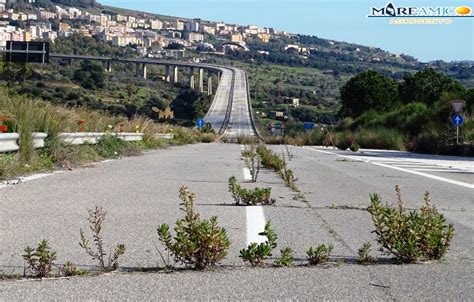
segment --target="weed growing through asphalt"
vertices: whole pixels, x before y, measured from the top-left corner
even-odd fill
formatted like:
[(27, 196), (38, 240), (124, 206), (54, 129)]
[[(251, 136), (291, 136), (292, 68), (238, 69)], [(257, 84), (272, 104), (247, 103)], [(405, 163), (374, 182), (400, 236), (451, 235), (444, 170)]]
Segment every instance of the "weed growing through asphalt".
[(180, 187), (180, 199), (183, 201), (181, 210), (185, 213), (185, 217), (177, 221), (174, 229), (176, 234), (174, 238), (172, 238), (169, 225), (165, 224), (160, 225), (157, 230), (160, 241), (165, 245), (167, 250), (174, 256), (176, 262), (199, 269), (214, 266), (226, 257), (230, 242), (225, 228), (217, 226), (217, 217), (213, 216), (210, 220), (201, 219), (198, 213), (194, 210), (195, 194), (190, 192), (186, 186)]
[(280, 249), (281, 257), (281, 258), (277, 260), (275, 260), (274, 265), (280, 267), (289, 267), (293, 266), (294, 257), (294, 253), (292, 249), (288, 247), (286, 247), (281, 250)]
[(260, 172), (261, 160), (259, 155), (257, 152), (257, 145), (255, 144), (249, 144), (251, 145), (246, 145), (244, 150), (241, 153), (242, 156), (246, 165), (250, 172), (252, 182), (256, 182), (258, 176), (259, 170)]
[(283, 169), (285, 162), (276, 154), (271, 150), (263, 145), (259, 145), (257, 148), (257, 152), (260, 156), (262, 165), (267, 169), (271, 169), (277, 172)]
[(334, 246), (330, 245), (320, 244), (315, 248), (311, 247), (306, 251), (308, 259), (310, 265), (315, 265), (325, 263), (328, 261)]
[[(266, 168), (271, 169), (278, 173), (288, 187), (295, 192), (299, 192), (299, 191), (295, 183), (297, 179), (294, 174), (292, 170), (287, 168), (286, 156), (283, 152), (281, 157), (276, 154), (271, 150), (263, 145), (259, 145), (257, 148), (257, 152), (260, 156), (262, 165)], [(293, 157), (292, 156), (291, 152), (289, 156)]]
[(117, 244), (112, 255), (110, 251), (108, 258), (102, 236), (103, 223), (106, 217), (106, 211), (104, 211), (102, 206), (96, 205), (94, 209), (88, 211), (89, 215), (88, 220), (90, 224), (89, 228), (90, 228), (95, 246), (95, 250), (91, 247), (90, 242), (86, 237), (83, 230), (80, 228), (80, 234), (81, 240), (79, 244), (93, 260), (98, 261), (102, 271), (112, 271), (118, 269), (119, 265), (118, 259), (125, 253), (125, 245), (121, 244)]
[(292, 151), (288, 145), (286, 144), (284, 145), (285, 149), (286, 155), (288, 159), (288, 161), (291, 161), (292, 160), (294, 156)]
[(357, 263), (362, 264), (364, 264), (369, 263), (373, 261), (373, 259), (370, 255), (371, 248), (371, 244), (370, 242), (366, 242), (358, 249), (357, 260), (356, 258)]
[(69, 261), (67, 261), (64, 265), (60, 267), (60, 274), (66, 277), (75, 276), (79, 276), (86, 275), (86, 272), (79, 269), (71, 262)]
[(264, 228), (264, 232), (259, 233), (260, 236), (264, 236), (268, 239), (264, 242), (259, 244), (255, 243), (249, 244), (247, 248), (240, 250), (240, 254), (239, 257), (243, 259), (244, 262), (249, 262), (252, 267), (261, 266), (267, 258), (272, 256), (272, 250), (277, 247), (277, 236), (271, 227), (271, 223), (267, 222)]
[(275, 199), (271, 199), (271, 188), (267, 187), (268, 188), (259, 188), (259, 187), (252, 189), (244, 189), (237, 183), (237, 179), (233, 176), (228, 179), (229, 192), (231, 192), (233, 198), (237, 206), (238, 205), (270, 205), (275, 203)]
[(29, 268), (35, 275), (35, 276), (40, 278), (47, 277), (51, 271), (53, 266), (56, 259), (56, 252), (51, 250), (47, 240), (41, 240), (36, 249), (32, 249), (31, 247), (27, 246), (24, 251), (23, 259), (27, 262)]
[(418, 211), (407, 212), (404, 207), (404, 203), (399, 186), (397, 184), (396, 189), (398, 200), (398, 207), (383, 206), (378, 194), (371, 195), (371, 204), (368, 209), (369, 213), (371, 214), (375, 229), (373, 232), (377, 235), (377, 242), (381, 245), (380, 250), (388, 255), (392, 255), (398, 260), (402, 262), (409, 263), (417, 261), (437, 260), (442, 258), (448, 250), (454, 235), (454, 228), (452, 224), (448, 224), (444, 216), (438, 212), (436, 208), (431, 205), (430, 195), (426, 191), (424, 199), (425, 205)]
[(295, 183), (297, 179), (294, 175), (294, 174), (292, 170), (287, 168), (287, 166), (285, 156), (283, 153), (282, 159), (284, 163), (283, 167), (279, 172), (279, 174), (287, 186), (295, 192), (297, 192), (299, 191)]

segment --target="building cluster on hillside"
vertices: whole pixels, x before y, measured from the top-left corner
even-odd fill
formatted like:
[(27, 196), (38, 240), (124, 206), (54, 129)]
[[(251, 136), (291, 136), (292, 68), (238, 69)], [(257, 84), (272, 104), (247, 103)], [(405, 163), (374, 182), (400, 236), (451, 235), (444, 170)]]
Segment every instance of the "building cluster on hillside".
[(288, 33), (277, 31), (271, 28), (264, 28), (252, 25), (242, 26), (220, 22), (210, 22), (194, 19), (166, 18), (166, 20), (160, 20), (154, 17), (140, 18), (131, 15), (93, 14), (75, 7), (56, 6), (49, 10), (42, 8), (29, 9), (28, 12), (17, 11), (12, 9), (6, 9), (7, 0), (0, 0), (0, 47), (5, 46), (7, 41), (21, 41), (50, 40), (53, 44), (58, 35), (67, 37), (76, 34), (94, 37), (102, 41), (108, 42), (114, 46), (136, 45), (139, 50), (148, 55), (161, 52), (171, 44), (179, 44), (183, 46), (173, 47), (177, 53), (183, 49), (191, 47), (201, 47), (208, 50), (215, 50), (211, 44), (205, 43), (209, 37), (220, 42), (224, 50), (228, 48), (241, 48), (247, 50), (245, 46), (246, 42), (250, 37), (266, 44), (271, 39)]

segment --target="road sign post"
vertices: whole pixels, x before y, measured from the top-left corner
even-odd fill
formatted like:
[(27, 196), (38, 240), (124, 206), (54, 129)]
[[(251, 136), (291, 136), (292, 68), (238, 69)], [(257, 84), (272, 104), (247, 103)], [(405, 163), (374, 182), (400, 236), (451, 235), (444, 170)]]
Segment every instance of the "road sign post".
[(461, 115), (457, 114), (453, 116), (451, 120), (453, 124), (456, 128), (456, 144), (459, 145), (459, 127), (463, 124), (464, 120), (464, 119)]
[(453, 111), (458, 114), (461, 113), (463, 108), (465, 104), (465, 101), (463, 100), (453, 100), (450, 102), (452, 107)]
[(198, 119), (196, 122), (196, 127), (200, 129), (204, 127), (205, 123), (206, 122), (202, 119)]

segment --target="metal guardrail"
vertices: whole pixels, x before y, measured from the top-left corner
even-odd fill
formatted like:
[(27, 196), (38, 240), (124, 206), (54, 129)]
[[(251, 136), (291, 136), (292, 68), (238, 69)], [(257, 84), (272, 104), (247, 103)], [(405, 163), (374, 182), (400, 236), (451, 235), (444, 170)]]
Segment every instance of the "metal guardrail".
[(235, 70), (233, 69), (229, 69), (232, 71), (232, 75), (231, 88), (230, 88), (228, 104), (224, 121), (219, 132), (223, 136), (228, 129), (231, 114), (233, 105), (234, 90), (235, 82)]
[(250, 88), (249, 89), (248, 75), (246, 71), (243, 71), (245, 75), (245, 79), (247, 88), (247, 93), (248, 107), (251, 123), (253, 129), (257, 136), (260, 140), (264, 141), (263, 137), (262, 136), (256, 127), (253, 115), (253, 111), (251, 103)]
[[(117, 137), (126, 141), (139, 141), (143, 140), (144, 134), (142, 133), (124, 133), (119, 132), (115, 133), (93, 132), (77, 132), (73, 133), (60, 133), (58, 136), (62, 142), (73, 145), (81, 145), (86, 143), (93, 144), (99, 143), (97, 142), (106, 135), (118, 136)], [(16, 133), (0, 133), (0, 152), (4, 152), (19, 151), (19, 146), (18, 141), (20, 138), (20, 134)], [(43, 148), (47, 134), (39, 132), (34, 132), (32, 135), (34, 148)], [(164, 134), (166, 135), (157, 135), (156, 138), (165, 139), (172, 139), (173, 135)]]

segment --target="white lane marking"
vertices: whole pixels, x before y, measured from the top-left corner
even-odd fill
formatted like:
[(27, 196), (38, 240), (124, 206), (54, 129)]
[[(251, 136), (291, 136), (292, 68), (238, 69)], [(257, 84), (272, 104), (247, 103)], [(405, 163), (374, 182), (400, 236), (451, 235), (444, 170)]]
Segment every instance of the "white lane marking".
[(34, 180), (50, 176), (54, 174), (55, 173), (38, 173), (40, 174), (36, 174), (24, 177), (19, 177), (19, 178), (21, 182), (25, 182)]
[(431, 168), (425, 167), (427, 168), (416, 168), (412, 170), (418, 171), (435, 172), (441, 172), (458, 173), (474, 174), (474, 173), (472, 172), (457, 169), (441, 168)]
[(243, 168), (243, 173), (245, 181), (246, 180), (252, 180), (252, 177), (249, 169), (247, 168)]
[(266, 222), (262, 206), (246, 206), (246, 213), (247, 235), (247, 245), (254, 243), (262, 243), (266, 241), (266, 237), (258, 235), (260, 233), (264, 231), (265, 224)]
[(64, 171), (58, 170), (60, 171), (55, 171), (51, 173), (39, 173), (27, 176), (21, 176), (14, 180), (6, 181), (6, 183), (4, 183), (0, 184), (0, 189), (12, 185), (19, 185), (19, 184), (39, 179), (59, 174), (65, 173), (65, 171)]
[(425, 177), (456, 185), (474, 189), (474, 184), (471, 184), (442, 177), (429, 174), (417, 171), (407, 169), (398, 167), (377, 162), (366, 160), (362, 160), (356, 157), (338, 154), (337, 153), (320, 150), (312, 149), (314, 148), (303, 147), (303, 149), (311, 150), (311, 151), (328, 154), (334, 155), (345, 158), (349, 158), (355, 160), (364, 162), (373, 163), (372, 164), (388, 168)]

